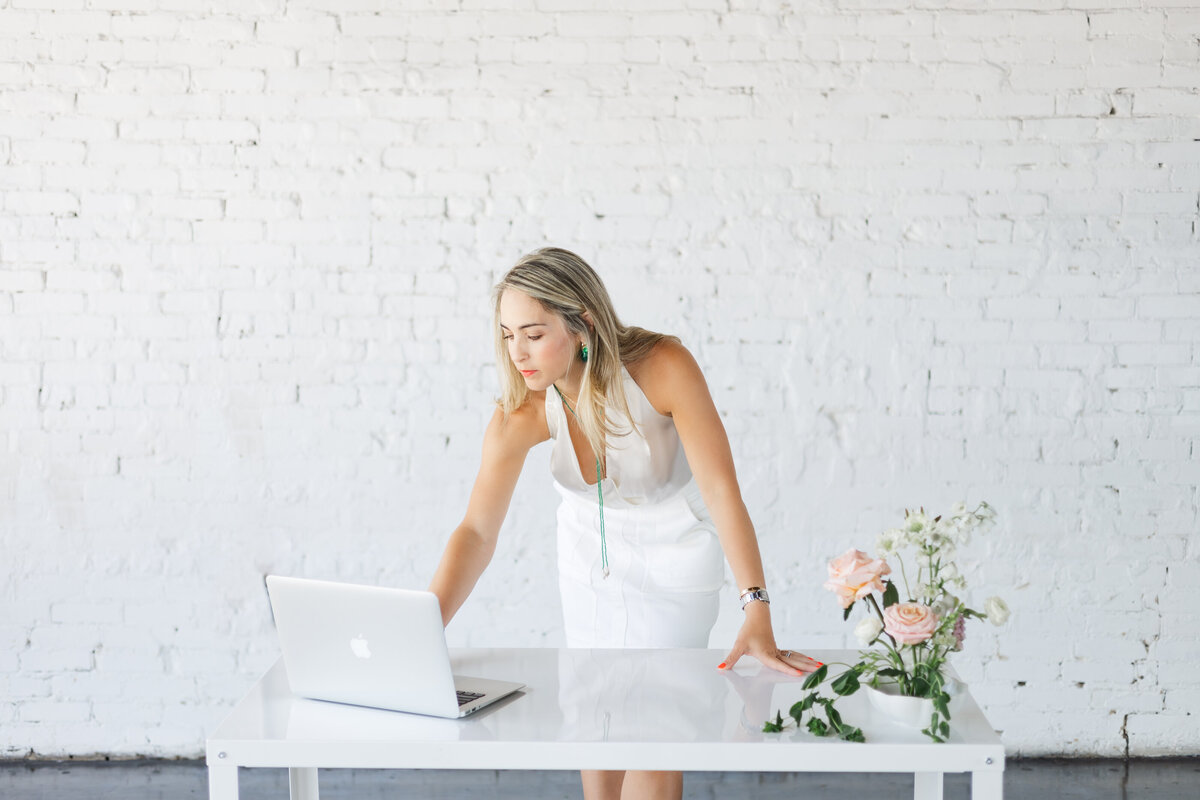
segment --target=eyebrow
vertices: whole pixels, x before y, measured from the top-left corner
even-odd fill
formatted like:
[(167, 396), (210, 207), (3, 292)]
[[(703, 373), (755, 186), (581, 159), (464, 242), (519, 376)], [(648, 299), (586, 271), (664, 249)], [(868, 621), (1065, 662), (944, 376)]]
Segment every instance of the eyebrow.
[[(529, 323), (519, 326), (517, 330), (523, 330), (527, 328), (534, 327), (544, 327), (548, 324), (544, 323), (538, 323)], [(501, 322), (500, 327), (505, 330), (511, 330)]]

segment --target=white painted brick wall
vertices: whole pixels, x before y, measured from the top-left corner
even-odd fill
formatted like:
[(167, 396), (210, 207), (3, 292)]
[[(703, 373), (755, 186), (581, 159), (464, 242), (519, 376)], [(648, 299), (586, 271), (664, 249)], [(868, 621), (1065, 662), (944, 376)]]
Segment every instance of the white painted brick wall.
[[(1002, 526), (966, 554), (975, 598), (1002, 593), (1015, 610), (1008, 629), (974, 628), (958, 664), (1014, 754), (1193, 754), (1200, 751), (1200, 614), (1196, 610), (1200, 408), (1200, 12), (1189, 2), (834, 2), (789, 4), (750, 0), (482, 0), (258, 2), (0, 0), (0, 664), (0, 755), (198, 755), (207, 732), (277, 654), (261, 576), (271, 572), (423, 587), (465, 503), (495, 385), (488, 331), (488, 287), (519, 254), (550, 242), (576, 248), (602, 271), (625, 319), (679, 334), (703, 364), (731, 435), (745, 493), (763, 544), (780, 640), (794, 648), (853, 644), (822, 581), (824, 560), (852, 545), (865, 547), (907, 507), (986, 498), (1002, 511)], [(494, 563), (449, 633), (454, 645), (560, 645), (546, 452), (531, 455)], [(726, 647), (738, 621), (732, 589), (712, 644)]]

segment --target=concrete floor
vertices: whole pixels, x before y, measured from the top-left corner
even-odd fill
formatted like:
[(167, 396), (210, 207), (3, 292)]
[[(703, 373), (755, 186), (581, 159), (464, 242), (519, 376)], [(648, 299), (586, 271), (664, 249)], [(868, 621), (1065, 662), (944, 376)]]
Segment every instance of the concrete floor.
[[(1009, 759), (1005, 776), (1005, 799), (1015, 800), (1200, 800), (1200, 758), (1109, 760)], [(207, 797), (206, 771), (200, 761), (0, 762), (0, 798), (7, 800), (173, 800)], [(336, 770), (320, 772), (321, 800), (382, 800), (386, 798), (469, 798), (473, 800), (538, 800), (581, 797), (577, 772), (419, 771)], [(687, 800), (782, 800), (860, 797), (911, 798), (912, 776), (877, 774), (872, 775), (720, 773), (689, 773), (684, 780)], [(289, 793), (285, 770), (241, 770), (241, 800), (286, 799)], [(970, 795), (967, 775), (951, 775), (946, 779), (945, 800), (967, 800)]]

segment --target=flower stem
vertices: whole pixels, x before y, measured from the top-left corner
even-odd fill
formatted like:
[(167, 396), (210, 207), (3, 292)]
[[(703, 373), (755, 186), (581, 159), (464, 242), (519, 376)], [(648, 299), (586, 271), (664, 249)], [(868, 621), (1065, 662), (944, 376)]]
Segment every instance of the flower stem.
[[(873, 595), (871, 594), (866, 595), (867, 599), (882, 623), (885, 622), (883, 613)], [(893, 648), (898, 647), (897, 643), (893, 636), (884, 629), (882, 633), (887, 636), (892, 643)]]
[(912, 594), (907, 575), (903, 558), (897, 554), (897, 559), (899, 562), (902, 576), (905, 586), (906, 595), (911, 601), (912, 597)]
[(872, 607), (882, 623), (884, 620), (883, 614), (877, 602), (872, 594), (867, 594), (866, 597)]

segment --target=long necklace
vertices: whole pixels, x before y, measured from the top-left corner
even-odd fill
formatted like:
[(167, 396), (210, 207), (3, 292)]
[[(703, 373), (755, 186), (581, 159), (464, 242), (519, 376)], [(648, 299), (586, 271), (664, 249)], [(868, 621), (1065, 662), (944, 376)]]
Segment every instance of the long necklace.
[[(602, 484), (601, 462), (599, 456), (596, 453), (596, 472), (597, 480), (596, 484), (599, 504), (599, 509), (602, 567), (603, 575), (606, 579), (610, 573), (608, 561), (605, 534), (604, 511)], [(576, 413), (558, 387), (553, 385), (561, 401), (575, 419), (582, 432), (583, 427)]]

